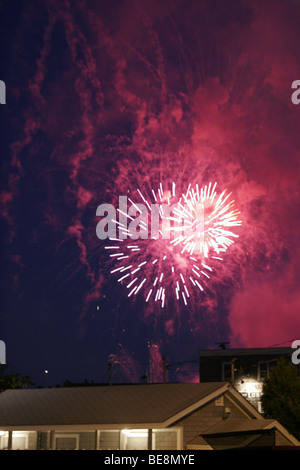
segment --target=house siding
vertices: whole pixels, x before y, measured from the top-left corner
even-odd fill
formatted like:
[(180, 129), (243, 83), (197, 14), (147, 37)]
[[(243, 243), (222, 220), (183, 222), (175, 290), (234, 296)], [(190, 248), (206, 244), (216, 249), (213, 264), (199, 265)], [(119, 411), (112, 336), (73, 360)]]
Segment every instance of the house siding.
[(82, 450), (95, 450), (96, 440), (95, 432), (93, 431), (89, 432), (80, 432), (79, 435), (79, 449)]
[(216, 405), (216, 401), (214, 400), (176, 423), (177, 427), (179, 425), (183, 427), (183, 448), (186, 449), (187, 444), (193, 439), (211, 427), (219, 422), (224, 418), (224, 414), (225, 408), (230, 408), (230, 418), (245, 418), (245, 415), (226, 397), (224, 397), (224, 405), (220, 406)]

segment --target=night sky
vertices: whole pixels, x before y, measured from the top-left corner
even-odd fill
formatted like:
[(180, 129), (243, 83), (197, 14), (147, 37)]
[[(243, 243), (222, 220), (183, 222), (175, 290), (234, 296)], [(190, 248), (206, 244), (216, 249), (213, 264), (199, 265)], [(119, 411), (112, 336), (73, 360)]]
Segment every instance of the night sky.
[[(138, 382), (145, 373), (150, 381), (162, 381), (161, 362), (164, 354), (170, 364), (167, 381), (198, 381), (198, 349), (215, 348), (216, 342), (229, 341), (231, 347), (291, 346), (291, 341), (300, 337), (300, 106), (292, 102), (292, 83), (300, 78), (300, 0), (252, 0), (75, 0), (1, 1), (1, 79), (6, 83), (6, 104), (1, 106), (1, 296), (0, 339), (6, 342), (6, 358), (10, 371), (29, 375), (37, 386), (45, 386), (45, 370), (49, 370), (48, 385), (62, 384), (65, 380), (107, 382), (109, 361), (114, 382)], [(173, 180), (183, 192), (188, 183), (204, 185), (217, 180), (219, 189), (228, 188), (241, 214), (242, 226), (235, 231), (240, 236), (227, 251), (221, 264), (217, 266), (204, 294), (194, 291), (188, 305), (172, 301), (163, 308), (154, 303), (145, 303), (142, 295), (128, 298), (126, 289), (113, 274), (105, 243), (96, 236), (97, 208), (102, 203), (116, 203), (120, 194), (136, 198), (136, 190), (169, 185)]]

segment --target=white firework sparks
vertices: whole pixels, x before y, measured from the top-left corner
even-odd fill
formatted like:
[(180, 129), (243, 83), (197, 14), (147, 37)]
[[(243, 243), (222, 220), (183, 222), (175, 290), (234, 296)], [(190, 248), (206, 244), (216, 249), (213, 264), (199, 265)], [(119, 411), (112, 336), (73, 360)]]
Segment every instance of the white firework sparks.
[[(132, 211), (118, 208), (119, 218), (111, 218), (110, 222), (114, 224), (119, 233), (118, 237), (109, 237), (112, 244), (104, 247), (110, 251), (110, 258), (115, 262), (115, 267), (111, 270), (111, 274), (117, 274), (119, 283), (126, 286), (128, 298), (142, 292), (146, 302), (154, 301), (160, 303), (161, 307), (165, 306), (169, 296), (178, 302), (182, 302), (187, 305), (193, 288), (202, 294), (204, 286), (211, 276), (213, 271), (208, 259), (222, 261), (222, 255), (238, 236), (232, 231), (232, 227), (241, 225), (241, 221), (237, 219), (239, 212), (233, 209), (234, 201), (228, 202), (230, 194), (226, 195), (226, 189), (217, 197), (216, 184), (210, 184), (202, 188), (189, 186), (186, 193), (176, 199), (176, 186), (173, 182), (170, 190), (164, 191), (161, 183), (156, 191), (152, 188), (150, 197), (146, 197), (140, 189), (136, 189), (142, 204), (128, 198)], [(153, 223), (149, 231), (149, 221)], [(133, 217), (134, 212), (139, 216)]]

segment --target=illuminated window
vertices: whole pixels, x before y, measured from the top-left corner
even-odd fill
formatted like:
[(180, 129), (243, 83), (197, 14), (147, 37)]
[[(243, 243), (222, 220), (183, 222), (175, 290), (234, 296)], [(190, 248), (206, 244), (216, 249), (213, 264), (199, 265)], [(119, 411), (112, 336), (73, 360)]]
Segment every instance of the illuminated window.
[[(151, 432), (146, 429), (123, 429), (120, 433), (120, 450), (148, 450), (148, 445), (150, 445), (150, 441), (152, 441), (152, 450), (178, 450), (180, 443), (180, 429), (176, 428), (177, 429), (153, 429), (152, 431), (152, 435), (147, 434)], [(100, 435), (104, 432), (100, 431)]]
[(148, 448), (148, 430), (146, 429), (138, 429), (130, 430), (124, 429), (121, 433), (121, 448), (125, 450), (147, 450)]
[(2, 431), (0, 431), (0, 448), (1, 450), (6, 449), (7, 449), (8, 443), (8, 432)]
[[(20, 450), (29, 449), (29, 435), (34, 435), (34, 433), (29, 433), (25, 431), (24, 432), (20, 431), (13, 431), (12, 434), (12, 444), (11, 446), (12, 450)], [(8, 447), (8, 432), (1, 432), (0, 435), (0, 449), (7, 449)]]

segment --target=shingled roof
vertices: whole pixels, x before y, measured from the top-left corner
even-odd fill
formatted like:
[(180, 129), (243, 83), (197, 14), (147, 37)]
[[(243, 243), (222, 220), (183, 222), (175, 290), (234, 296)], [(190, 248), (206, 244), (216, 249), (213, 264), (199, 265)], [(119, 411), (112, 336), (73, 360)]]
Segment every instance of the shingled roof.
[(105, 425), (158, 423), (164, 423), (186, 410), (202, 404), (225, 392), (230, 386), (222, 381), (217, 383), (177, 384), (115, 385), (111, 386), (79, 387), (15, 390), (8, 390), (0, 394), (0, 427), (50, 426), (73, 425)]

